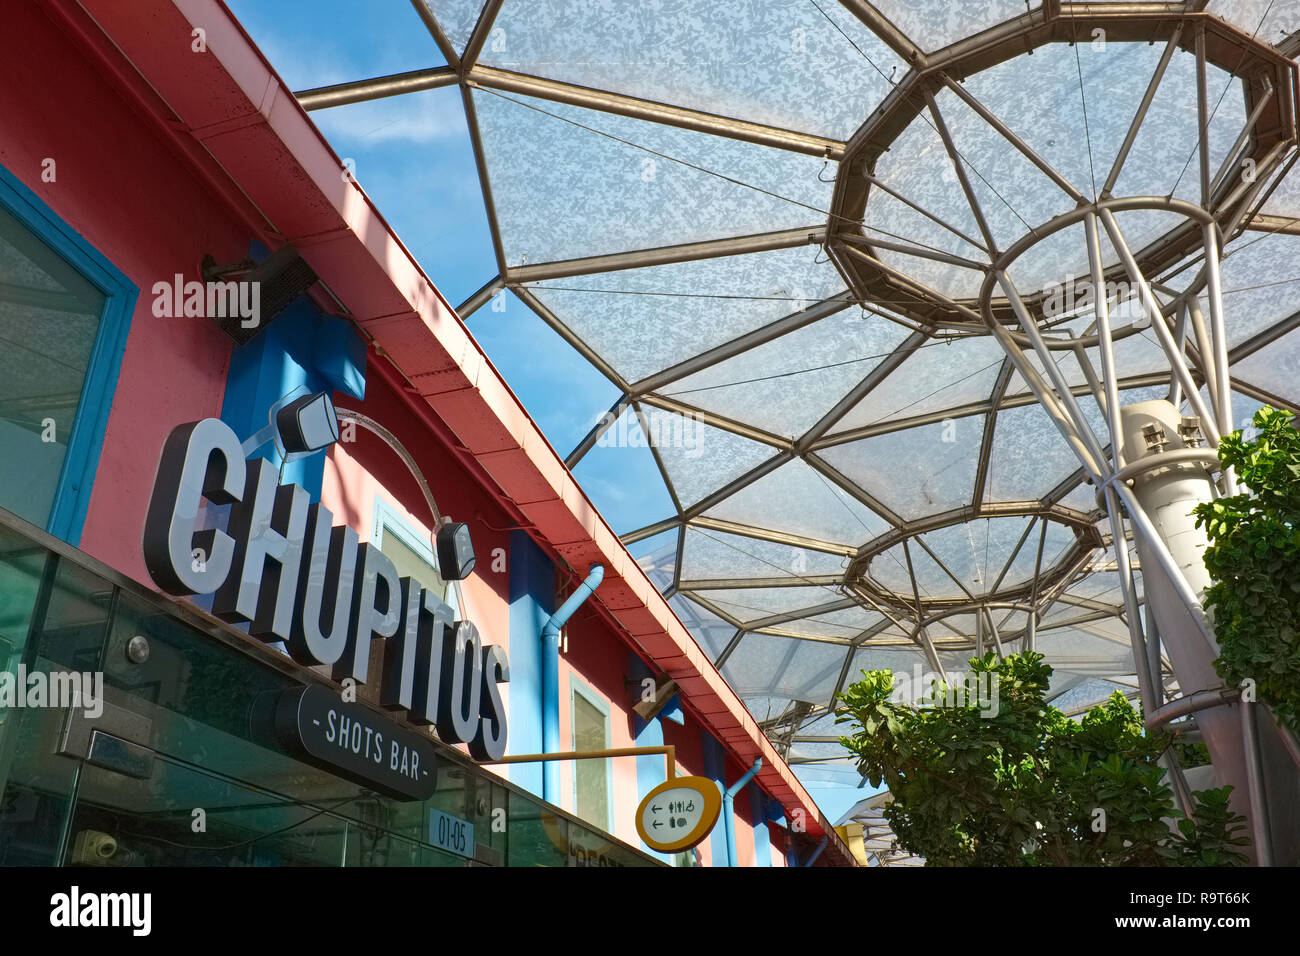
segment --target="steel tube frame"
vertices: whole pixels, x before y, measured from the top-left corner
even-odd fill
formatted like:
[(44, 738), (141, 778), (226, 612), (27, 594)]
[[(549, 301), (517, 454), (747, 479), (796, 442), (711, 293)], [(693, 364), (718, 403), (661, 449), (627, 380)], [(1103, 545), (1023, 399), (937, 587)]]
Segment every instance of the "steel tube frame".
[(986, 619), (990, 635), (992, 638), (997, 655), (1000, 661), (1005, 658), (1005, 654), (999, 632), (991, 612), (987, 606), (984, 606), (983, 613)]
[(465, 77), (469, 85), (507, 92), (517, 93), (591, 110), (703, 133), (836, 161), (843, 157), (846, 145), (843, 141), (635, 97), (627, 94), (595, 89), (551, 79), (476, 64)]
[(1184, 24), (1180, 22), (1167, 42), (1161, 58), (1141, 101), (1135, 115), (1100, 193), (1100, 198), (1109, 198), (1121, 172), (1124, 163), (1133, 145), (1174, 52), (1178, 47)]
[(1162, 309), (1140, 269), (1110, 210), (1103, 208), (1100, 212), (1101, 220), (1115, 249), (1119, 254), (1131, 281), (1137, 288), (1140, 300), (1151, 319), (1151, 327), (1156, 333), (1169, 360), (1172, 373), (1179, 377), (1188, 401), (1202, 421), (1207, 437), (1215, 447), (1219, 443), (1220, 435), (1213, 417), (1201, 399), (1196, 385), (1187, 369), (1170, 330), (1165, 322)]
[(965, 162), (957, 149), (945, 122), (937, 106), (933, 93), (927, 86), (923, 90), (928, 109), (933, 118), (935, 128), (941, 138), (961, 187), (985, 242), (984, 250), (992, 257), (996, 257), (997, 245), (965, 171)]
[[(1074, 428), (1077, 439), (1089, 451), (1090, 471), (1098, 480), (1103, 473), (1104, 451), (1083, 414), (1068, 383), (1045, 343), (1042, 334), (1026, 307), (1011, 279), (1003, 269), (997, 269), (996, 274), (997, 281), (1011, 305), (1023, 332), (1029, 339), (1055, 389), (1053, 394), (1061, 403), (1068, 419)], [(1031, 367), (1029, 369), (1041, 383), (1041, 376)]]
[(1259, 100), (1238, 137), (1226, 154), (1210, 185), (1211, 196), (1219, 189), (1230, 173), (1238, 164), (1238, 158), (1254, 131), (1258, 121), (1264, 110), (1271, 102), (1276, 93), (1275, 89), (1270, 79), (1265, 77), (1266, 90)]
[(1237, 704), (1241, 720), (1248, 794), (1251, 808), (1250, 820), (1257, 865), (1264, 867), (1273, 866), (1272, 843), (1263, 768), (1260, 750), (1255, 702), (1242, 699)]
[[(870, 173), (865, 173), (864, 177), (870, 184), (944, 228), (976, 249), (983, 249), (980, 243), (957, 228), (946, 220), (937, 216), (911, 200)], [(855, 238), (850, 234), (845, 234), (844, 239)]]
[(1154, 681), (1154, 707), (1163, 706), (1164, 698), (1163, 664), (1160, 633), (1154, 617), (1153, 606), (1148, 602), (1145, 606), (1145, 625), (1144, 635), (1146, 639), (1147, 661), (1147, 667)]
[(1209, 644), (1216, 657), (1218, 656), (1217, 641), (1201, 604), (1168, 548), (1131, 490), (1122, 482), (1116, 482), (1111, 485), (1117, 490), (1136, 528), (1150, 546), (1160, 565), (1187, 608), (1199, 631)]
[(459, 82), (459, 73), (451, 67), (438, 67), (342, 83), (295, 92), (294, 96), (306, 111), (313, 111), (454, 85)]
[(1200, 691), (1177, 698), (1150, 712), (1145, 716), (1144, 725), (1147, 729), (1156, 729), (1176, 719), (1210, 708), (1232, 703), (1241, 694), (1237, 688), (1219, 688)]
[(716, 240), (710, 240), (567, 260), (561, 260), (503, 268), (506, 280), (512, 287), (530, 282), (617, 271), (759, 252), (778, 250), (807, 245), (819, 245), (825, 241), (826, 228), (823, 224)]
[(931, 665), (938, 673), (946, 685), (949, 679), (945, 668), (929, 635), (926, 626), (922, 625), (916, 632), (923, 648), (930, 660)]
[[(1216, 366), (1212, 359), (1212, 346), (1204, 317), (1196, 297), (1191, 297), (1186, 304), (1186, 310), (1196, 344), (1195, 362), (1201, 374), (1210, 397), (1211, 407), (1217, 407), (1217, 394), (1218, 390)], [(1220, 423), (1220, 432), (1222, 435), (1222, 427)]]
[[(994, 114), (985, 107), (978, 99), (962, 86), (951, 79), (946, 72), (940, 72), (939, 77), (943, 83), (1049, 178), (1073, 200), (1077, 203), (1086, 203), (1090, 200), (1077, 189)], [(931, 107), (933, 111), (933, 102), (930, 96)]]
[[(1226, 328), (1223, 308), (1217, 227), (1208, 223), (1203, 226), (1206, 261), (1207, 294), (1211, 323), (1210, 336), (1212, 353), (1205, 361), (1207, 367), (1212, 364), (1215, 370), (1216, 388), (1215, 394), (1218, 431), (1220, 435), (1230, 432), (1233, 424), (1230, 374), (1228, 361)], [(1231, 469), (1225, 469), (1224, 478), (1227, 494), (1232, 495), (1237, 493), (1237, 482)], [(1218, 444), (1218, 436), (1213, 443)]]
[[(1189, 320), (1189, 310), (1186, 300), (1179, 302), (1174, 333), (1175, 340), (1181, 354), (1185, 349)], [(1171, 375), (1169, 401), (1176, 407), (1181, 407), (1182, 391), (1181, 381)]]
[[(1098, 291), (1105, 288), (1096, 214), (1089, 213), (1084, 220), (1084, 224), (1091, 279), (1096, 291), (1093, 296), (1095, 323), (1100, 344), (1100, 353), (1105, 393), (1104, 409), (1111, 436), (1112, 475), (1124, 468), (1117, 375), (1108, 303), (1105, 295)], [(1121, 591), (1125, 607), (1139, 689), (1143, 704), (1148, 710), (1159, 705), (1159, 675), (1151, 671), (1146, 640), (1137, 604), (1123, 515), (1116, 492), (1109, 485), (1105, 492)], [(1080, 365), (1087, 365), (1086, 358), (1079, 356)]]

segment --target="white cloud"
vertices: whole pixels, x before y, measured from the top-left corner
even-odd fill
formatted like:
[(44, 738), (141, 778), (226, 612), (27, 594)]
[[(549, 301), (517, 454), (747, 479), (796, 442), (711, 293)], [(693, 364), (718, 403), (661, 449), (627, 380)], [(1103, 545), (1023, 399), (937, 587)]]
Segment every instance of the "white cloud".
[(464, 133), (464, 120), (459, 108), (459, 101), (439, 102), (418, 94), (407, 94), (402, 96), (315, 112), (312, 118), (336, 146), (367, 146), (384, 143), (402, 142), (425, 144), (452, 138)]

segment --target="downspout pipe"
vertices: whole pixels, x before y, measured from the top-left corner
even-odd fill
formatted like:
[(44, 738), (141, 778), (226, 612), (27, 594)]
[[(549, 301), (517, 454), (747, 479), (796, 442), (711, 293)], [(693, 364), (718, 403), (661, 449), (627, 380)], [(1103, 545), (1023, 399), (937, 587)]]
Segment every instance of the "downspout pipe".
[(749, 770), (724, 793), (722, 813), (723, 818), (727, 856), (727, 867), (738, 867), (738, 856), (736, 842), (734, 819), (734, 799), (737, 793), (750, 783), (762, 766), (762, 758), (756, 758)]
[[(591, 564), (586, 578), (544, 624), (541, 634), (542, 646), (542, 719), (543, 753), (559, 753), (559, 712), (560, 702), (559, 679), (559, 649), (561, 629), (577, 609), (595, 590), (603, 580), (604, 568), (598, 564)], [(543, 799), (553, 804), (559, 803), (559, 767), (556, 761), (547, 761), (543, 769)]]
[(825, 834), (805, 863), (801, 865), (805, 867), (812, 867), (827, 846), (829, 841), (829, 834)]

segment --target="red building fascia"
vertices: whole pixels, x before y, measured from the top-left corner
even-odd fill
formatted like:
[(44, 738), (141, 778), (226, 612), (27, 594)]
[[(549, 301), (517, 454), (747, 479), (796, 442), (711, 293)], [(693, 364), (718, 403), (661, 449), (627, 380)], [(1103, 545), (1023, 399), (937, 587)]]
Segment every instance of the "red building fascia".
[[(605, 579), (593, 599), (601, 615), (638, 655), (677, 682), (685, 705), (743, 768), (762, 758), (757, 781), (811, 837), (829, 837), (821, 862), (854, 865), (851, 854), (790, 769), (664, 599), (589, 500), (459, 318), (342, 163), (291, 92), (220, 0), (41, 0), (51, 16), (84, 41), (141, 112), (153, 119), (218, 195), (245, 220), (251, 232), (272, 248), (292, 242), (389, 367), (374, 369), (400, 386), (411, 407), (435, 432), (445, 435), (465, 465), (548, 553), (580, 579), (590, 564), (604, 565)], [(194, 30), (203, 30), (203, 52), (194, 50)]]

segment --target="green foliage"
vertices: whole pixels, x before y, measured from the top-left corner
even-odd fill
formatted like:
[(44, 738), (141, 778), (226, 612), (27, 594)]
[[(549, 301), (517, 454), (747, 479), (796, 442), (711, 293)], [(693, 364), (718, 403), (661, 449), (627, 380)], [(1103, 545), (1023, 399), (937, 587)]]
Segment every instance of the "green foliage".
[[(888, 785), (894, 800), (883, 812), (903, 847), (926, 858), (928, 865), (1230, 865), (1243, 863), (1242, 817), (1227, 810), (1227, 788), (1197, 794), (1200, 804), (1191, 820), (1180, 819), (1157, 759), (1168, 745), (1167, 737), (1145, 735), (1140, 716), (1119, 692), (1075, 722), (1044, 702), (1051, 672), (1039, 653), (1025, 652), (998, 661), (994, 653), (969, 661), (973, 675), (992, 674), (997, 682), (998, 708), (993, 718), (975, 706), (922, 709), (891, 701), (893, 678), (889, 671), (869, 671), (843, 694), (836, 722), (852, 724), (853, 736), (841, 738), (873, 786)], [(1178, 832), (1171, 830), (1165, 818), (1178, 820)]]
[(1198, 527), (1204, 527), (1210, 542), (1204, 562), (1215, 583), (1206, 591), (1205, 604), (1212, 610), (1221, 653), (1215, 669), (1233, 687), (1248, 678), (1255, 681), (1258, 698), (1270, 704), (1278, 717), (1294, 729), (1300, 730), (1300, 437), (1290, 412), (1264, 407), (1253, 417), (1259, 436), (1249, 442), (1240, 430), (1222, 438), (1217, 452), (1224, 467), (1232, 467), (1248, 492), (1201, 504), (1194, 509)]

